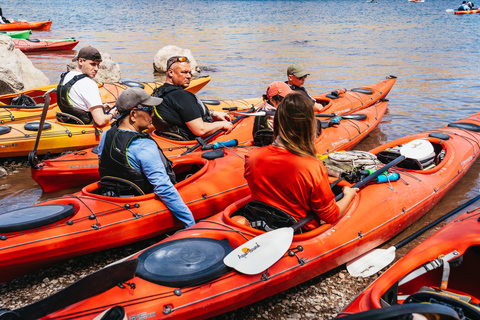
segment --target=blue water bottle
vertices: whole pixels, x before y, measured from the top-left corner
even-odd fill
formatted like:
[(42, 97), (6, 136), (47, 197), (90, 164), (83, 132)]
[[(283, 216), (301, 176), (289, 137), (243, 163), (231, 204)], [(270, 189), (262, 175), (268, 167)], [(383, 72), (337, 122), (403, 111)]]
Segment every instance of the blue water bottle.
[(399, 179), (399, 174), (395, 172), (391, 173), (390, 173), (387, 175), (383, 174), (377, 177), (379, 178), (376, 179), (376, 183), (380, 183), (389, 182), (395, 181)]

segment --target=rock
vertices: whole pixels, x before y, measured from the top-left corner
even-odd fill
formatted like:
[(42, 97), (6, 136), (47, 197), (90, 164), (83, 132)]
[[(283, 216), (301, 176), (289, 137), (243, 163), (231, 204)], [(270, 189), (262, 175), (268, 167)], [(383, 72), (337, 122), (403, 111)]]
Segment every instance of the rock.
[[(102, 57), (102, 62), (100, 63), (99, 70), (97, 74), (94, 78), (95, 81), (98, 82), (108, 83), (119, 82), (121, 78), (121, 74), (120, 67), (118, 63), (114, 62), (109, 54), (100, 52)], [(69, 71), (76, 68), (77, 64), (76, 57), (68, 63), (67, 67), (67, 71)]]
[(15, 48), (12, 38), (5, 36), (0, 36), (0, 61), (2, 62), (0, 65), (0, 73), (2, 76), (0, 79), (0, 94), (14, 93), (50, 84), (49, 79), (39, 70), (34, 67), (32, 63), (23, 52)]
[(0, 177), (3, 177), (7, 175), (7, 170), (5, 168), (1, 167), (0, 168)]
[(196, 61), (193, 56), (192, 52), (188, 49), (183, 49), (179, 47), (172, 45), (167, 45), (158, 51), (154, 58), (154, 64), (153, 62), (154, 71), (161, 73), (166, 73), (166, 67), (167, 61), (170, 57), (175, 56), (185, 56), (189, 59), (192, 72), (192, 76), (196, 76), (200, 73), (200, 69)]

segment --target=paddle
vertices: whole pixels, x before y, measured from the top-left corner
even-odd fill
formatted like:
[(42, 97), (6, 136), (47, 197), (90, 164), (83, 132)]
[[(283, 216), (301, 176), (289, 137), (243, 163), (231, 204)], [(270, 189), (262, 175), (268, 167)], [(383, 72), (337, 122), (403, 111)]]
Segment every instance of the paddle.
[(449, 13), (453, 13), (456, 12), (452, 9), (446, 9), (446, 12)]
[(474, 198), (446, 214), (400, 242), (393, 246), (387, 249), (375, 249), (347, 263), (347, 270), (351, 275), (356, 276), (368, 277), (378, 272), (391, 263), (395, 258), (395, 254), (396, 250), (404, 246), (425, 232), (444, 220), (452, 216), (480, 199), (480, 194)]
[(42, 106), (36, 105), (32, 106), (22, 105), (4, 105), (0, 104), (0, 108), (18, 109), (38, 109), (44, 107)]
[(13, 319), (32, 320), (37, 319), (83, 300), (104, 292), (134, 277), (138, 263), (138, 259), (133, 259), (112, 264), (89, 275), (79, 280), (71, 285), (48, 297), (28, 305), (12, 311), (0, 310), (0, 320), (9, 320)]
[[(293, 235), (295, 230), (303, 226), (316, 216), (313, 214), (302, 219), (291, 227), (280, 228), (263, 234), (254, 238), (239, 246), (224, 258), (224, 264), (242, 273), (252, 275), (263, 272), (279, 260), (289, 248), (293, 240)], [(404, 156), (400, 156), (386, 165), (376, 171), (361, 181), (352, 186), (352, 188), (358, 188), (363, 186), (406, 158)], [(334, 199), (337, 201), (343, 197), (343, 192)]]
[[(275, 110), (271, 110), (269, 111), (262, 111), (249, 113), (241, 112), (234, 112), (236, 111), (230, 112), (230, 113), (234, 115), (249, 116), (272, 116), (275, 114)], [(343, 119), (360, 120), (366, 120), (367, 118), (368, 117), (364, 114), (350, 114), (346, 115), (343, 115), (339, 116)], [(337, 116), (336, 114), (317, 114), (314, 116), (319, 117), (328, 117), (332, 118)]]
[(33, 150), (29, 153), (28, 157), (28, 161), (30, 164), (32, 168), (37, 169), (38, 167), (38, 158), (36, 152), (40, 140), (41, 134), (50, 103), (50, 92), (51, 92), (57, 89), (53, 88), (45, 92), (44, 96), (46, 96), (45, 102), (44, 105), (42, 112), (39, 126), (36, 139)]
[[(213, 138), (224, 130), (225, 129), (219, 129), (210, 135), (205, 138), (197, 137), (197, 139), (202, 139), (203, 141), (203, 143), (200, 142), (189, 148), (184, 152), (180, 155), (182, 156), (186, 154), (190, 153), (197, 149), (203, 145), (204, 145)], [(230, 123), (234, 124), (245, 117), (249, 114), (242, 116), (235, 119)], [(254, 110), (253, 106), (250, 110), (253, 112)]]

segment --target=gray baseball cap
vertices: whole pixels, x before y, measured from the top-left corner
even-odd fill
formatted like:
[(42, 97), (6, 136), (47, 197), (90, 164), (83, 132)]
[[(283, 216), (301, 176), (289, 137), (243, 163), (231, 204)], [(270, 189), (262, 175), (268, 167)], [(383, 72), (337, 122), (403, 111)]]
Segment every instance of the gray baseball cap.
[(137, 87), (129, 88), (123, 91), (119, 96), (116, 101), (116, 106), (119, 113), (127, 113), (138, 105), (149, 106), (153, 107), (159, 105), (163, 102), (162, 98), (153, 97), (149, 95), (146, 91)]
[(306, 75), (310, 75), (301, 65), (297, 63), (292, 63), (287, 69), (287, 76), (289, 75), (293, 75), (298, 78), (300, 78)]

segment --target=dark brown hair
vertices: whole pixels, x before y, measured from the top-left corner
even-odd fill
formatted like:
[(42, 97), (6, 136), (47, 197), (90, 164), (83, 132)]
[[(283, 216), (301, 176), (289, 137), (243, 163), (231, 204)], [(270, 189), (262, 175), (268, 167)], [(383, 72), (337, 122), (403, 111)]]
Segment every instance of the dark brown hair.
[(294, 154), (301, 156), (310, 156), (316, 158), (315, 143), (317, 126), (313, 107), (314, 103), (312, 99), (302, 94), (296, 93), (291, 93), (285, 97), (277, 108), (274, 118), (274, 134), (275, 138), (279, 137), (285, 148)]

